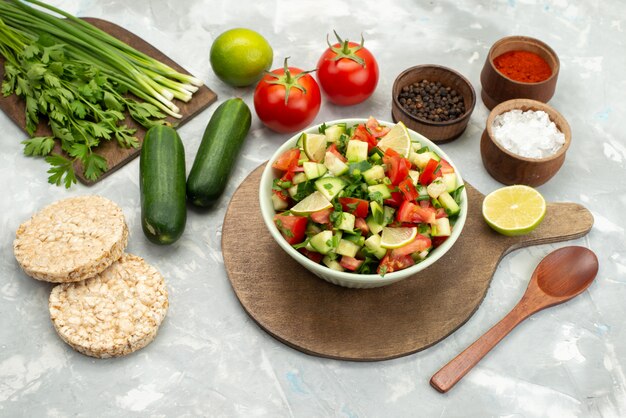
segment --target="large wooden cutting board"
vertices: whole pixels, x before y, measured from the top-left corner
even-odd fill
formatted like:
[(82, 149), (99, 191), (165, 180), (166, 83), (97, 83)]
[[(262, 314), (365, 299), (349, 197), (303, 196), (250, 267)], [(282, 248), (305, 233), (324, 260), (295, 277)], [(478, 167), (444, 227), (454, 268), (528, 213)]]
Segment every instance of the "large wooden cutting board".
[[(95, 18), (83, 18), (88, 22), (119, 39), (138, 50), (166, 64), (180, 72), (189, 74), (186, 70), (153, 46), (127, 30), (111, 22)], [(182, 118), (178, 119), (168, 116), (167, 121), (180, 126), (187, 122), (211, 104), (216, 101), (217, 95), (206, 86), (202, 86), (193, 96), (192, 100), (187, 103), (177, 100), (173, 101), (181, 110)], [(97, 149), (96, 153), (104, 157), (107, 161), (109, 170), (100, 177), (98, 181), (109, 175), (139, 155), (140, 148), (123, 149), (118, 146), (115, 140), (111, 141), (104, 141)], [(14, 95), (7, 97), (0, 96), (0, 107), (25, 133), (25, 108), (24, 101)], [(137, 129), (136, 136), (142, 143), (146, 130), (127, 116), (126, 121), (127, 126)], [(49, 136), (51, 132), (45, 121), (41, 121), (36, 132), (36, 136)], [(86, 179), (83, 175), (82, 165), (76, 163), (75, 170), (77, 177), (82, 183), (89, 185), (95, 183)], [(4, 59), (0, 56), (0, 79), (4, 78)], [(54, 152), (61, 152), (58, 144)], [(17, 141), (22, 139), (12, 138)]]
[(251, 173), (235, 193), (226, 212), (222, 233), (222, 250), (228, 277), (243, 308), (264, 330), (287, 345), (309, 354), (338, 359), (368, 361), (391, 359), (416, 352), (439, 342), (463, 325), (477, 309), (485, 296), (497, 264), (504, 255), (518, 248), (573, 239), (584, 235), (592, 228), (593, 216), (583, 206), (572, 203), (549, 203), (546, 216), (540, 227), (528, 235), (515, 238), (506, 237), (493, 232), (482, 219), (481, 208), (484, 196), (466, 182), (469, 206), (467, 221), (460, 237), (451, 250), (433, 265), (417, 275), (388, 286), (364, 290), (343, 288), (329, 283), (315, 276), (292, 259), (274, 242), (262, 220), (258, 200), (259, 182), (263, 165)]

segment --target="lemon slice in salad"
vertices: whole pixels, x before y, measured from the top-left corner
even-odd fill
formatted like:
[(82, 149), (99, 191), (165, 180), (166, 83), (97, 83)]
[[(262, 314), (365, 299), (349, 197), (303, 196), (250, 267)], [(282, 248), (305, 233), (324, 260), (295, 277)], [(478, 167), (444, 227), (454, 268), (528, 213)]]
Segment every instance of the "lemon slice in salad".
[(387, 134), (380, 139), (377, 146), (383, 151), (385, 151), (390, 148), (397, 152), (406, 159), (408, 157), (411, 150), (411, 141), (409, 133), (406, 127), (402, 122), (398, 122)]
[(319, 163), (323, 162), (324, 157), (326, 152), (326, 139), (325, 135), (317, 134), (305, 134), (302, 145), (305, 153), (310, 160)]
[(384, 248), (391, 249), (396, 249), (408, 244), (414, 240), (417, 234), (417, 227), (399, 227), (395, 228), (389, 227), (383, 227), (381, 238), (380, 246)]
[(542, 196), (538, 191), (531, 187), (523, 185), (514, 185), (498, 189), (486, 196), (483, 202), (482, 210), (483, 216), (488, 225), (496, 231), (507, 236), (513, 236), (522, 235), (530, 232), (539, 226), (545, 215), (546, 211), (546, 202)]
[(316, 191), (311, 194), (299, 202), (291, 208), (291, 212), (296, 215), (305, 215), (332, 207), (332, 203), (321, 193), (318, 191)]

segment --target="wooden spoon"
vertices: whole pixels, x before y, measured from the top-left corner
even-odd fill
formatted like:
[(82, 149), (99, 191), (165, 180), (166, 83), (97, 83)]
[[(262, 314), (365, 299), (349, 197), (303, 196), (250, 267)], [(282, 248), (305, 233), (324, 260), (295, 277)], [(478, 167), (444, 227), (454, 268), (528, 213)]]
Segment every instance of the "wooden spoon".
[(535, 269), (525, 293), (519, 302), (505, 317), (471, 345), (436, 373), (430, 380), (430, 385), (443, 394), (449, 390), (467, 373), (499, 342), (517, 325), (532, 314), (541, 310), (567, 301), (578, 295), (588, 288), (596, 276), (599, 267), (596, 255), (589, 249), (577, 246), (569, 246), (554, 251), (544, 258)]

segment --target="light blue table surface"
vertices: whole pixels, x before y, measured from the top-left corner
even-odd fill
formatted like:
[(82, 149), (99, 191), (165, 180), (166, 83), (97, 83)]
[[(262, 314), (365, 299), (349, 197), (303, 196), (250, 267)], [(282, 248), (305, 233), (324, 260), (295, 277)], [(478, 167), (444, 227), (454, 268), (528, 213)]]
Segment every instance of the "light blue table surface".
[[(258, 416), (335, 417), (626, 417), (626, 258), (624, 214), (626, 210), (626, 147), (623, 124), (626, 113), (626, 5), (620, 1), (410, 1), (406, 0), (345, 2), (327, 0), (285, 1), (65, 1), (52, 2), (73, 14), (107, 19), (140, 35), (204, 81), (219, 95), (219, 101), (239, 95), (252, 107), (253, 88), (234, 89), (217, 80), (210, 67), (209, 50), (213, 40), (226, 29), (245, 26), (263, 33), (274, 49), (274, 68), (280, 67), (286, 55), (294, 67), (313, 68), (326, 45), (324, 37), (334, 29), (355, 41), (363, 32), (367, 46), (378, 59), (381, 75), (377, 90), (367, 102), (351, 107), (337, 107), (325, 101), (314, 123), (340, 118), (373, 116), (389, 121), (392, 82), (398, 73), (415, 64), (434, 63), (451, 67), (466, 75), (480, 93), (479, 74), (491, 44), (501, 37), (516, 34), (539, 38), (556, 50), (562, 63), (556, 94), (550, 103), (568, 119), (574, 135), (561, 172), (538, 190), (550, 201), (581, 202), (593, 213), (596, 223), (588, 236), (574, 241), (519, 250), (505, 257), (496, 271), (487, 296), (475, 315), (459, 330), (439, 344), (411, 356), (383, 362), (359, 363), (316, 358), (291, 349), (266, 334), (247, 316), (235, 296), (225, 273), (220, 246), (222, 221), (230, 198), (238, 185), (289, 136), (269, 132), (253, 114), (252, 128), (220, 204), (208, 213), (190, 212), (184, 237), (170, 247), (155, 247), (143, 237), (140, 222), (137, 159), (93, 188), (78, 185), (68, 190), (47, 184), (47, 166), (42, 160), (24, 157), (20, 142), (25, 136), (4, 114), (0, 115), (2, 195), (0, 209), (0, 417)], [(154, 343), (125, 359), (97, 360), (76, 353), (59, 339), (50, 323), (47, 305), (50, 286), (31, 279), (20, 271), (11, 251), (16, 228), (39, 209), (59, 198), (99, 193), (122, 206), (131, 232), (127, 251), (142, 256), (165, 275), (170, 295), (170, 311)], [(449, 393), (442, 396), (427, 384), (431, 375), (505, 315), (519, 300), (537, 263), (551, 250), (570, 244), (587, 246), (597, 252), (601, 265), (596, 283), (576, 300), (537, 314), (522, 324)], [(462, 171), (464, 178), (485, 194), (501, 186), (483, 169), (478, 144), (489, 112), (479, 99), (464, 136), (443, 147)], [(180, 129), (190, 167), (207, 121), (215, 110), (215, 104)]]

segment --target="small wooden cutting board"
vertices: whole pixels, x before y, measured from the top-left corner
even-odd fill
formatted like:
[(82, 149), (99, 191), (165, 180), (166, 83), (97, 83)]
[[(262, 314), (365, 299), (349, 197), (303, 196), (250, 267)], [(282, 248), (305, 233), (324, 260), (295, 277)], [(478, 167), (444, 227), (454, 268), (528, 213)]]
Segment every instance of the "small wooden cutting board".
[[(111, 22), (95, 18), (83, 18), (83, 19), (136, 49), (168, 65), (181, 73), (189, 74), (186, 70), (153, 46), (127, 30)], [(116, 140), (103, 141), (95, 152), (106, 159), (109, 169), (96, 182), (103, 179), (139, 155), (141, 147), (125, 149), (118, 146)], [(206, 86), (201, 86), (188, 103), (177, 100), (173, 101), (180, 108), (181, 120), (167, 116), (168, 121), (179, 126), (187, 122), (211, 104), (216, 101), (217, 95)], [(9, 117), (16, 124), (25, 132), (25, 102), (14, 94), (7, 97), (0, 95), (0, 107)], [(136, 136), (141, 144), (147, 130), (127, 116), (126, 123), (128, 127), (137, 129)], [(36, 132), (36, 136), (51, 136), (51, 131), (46, 121), (41, 121)], [(83, 169), (81, 163), (75, 163), (75, 170), (77, 178), (84, 184), (90, 185), (95, 183), (83, 177)], [(0, 80), (4, 79), (4, 58), (0, 56)], [(53, 152), (57, 153), (61, 152), (58, 143)], [(11, 140), (19, 141), (18, 137)]]
[(276, 244), (263, 222), (258, 201), (259, 183), (263, 165), (251, 173), (234, 194), (226, 213), (222, 231), (222, 251), (229, 280), (243, 308), (264, 330), (287, 345), (309, 354), (343, 360), (374, 361), (395, 358), (419, 351), (439, 342), (463, 325), (477, 309), (485, 296), (497, 265), (502, 257), (513, 250), (528, 246), (569, 240), (586, 235), (593, 225), (593, 217), (585, 207), (573, 203), (549, 203), (545, 219), (536, 230), (525, 236), (512, 238), (500, 235), (491, 230), (482, 219), (481, 209), (484, 196), (466, 182), (469, 206), (468, 216), (462, 234), (451, 250), (436, 263), (417, 275), (388, 286), (371, 289), (349, 289), (331, 284), (315, 276), (295, 261)]

